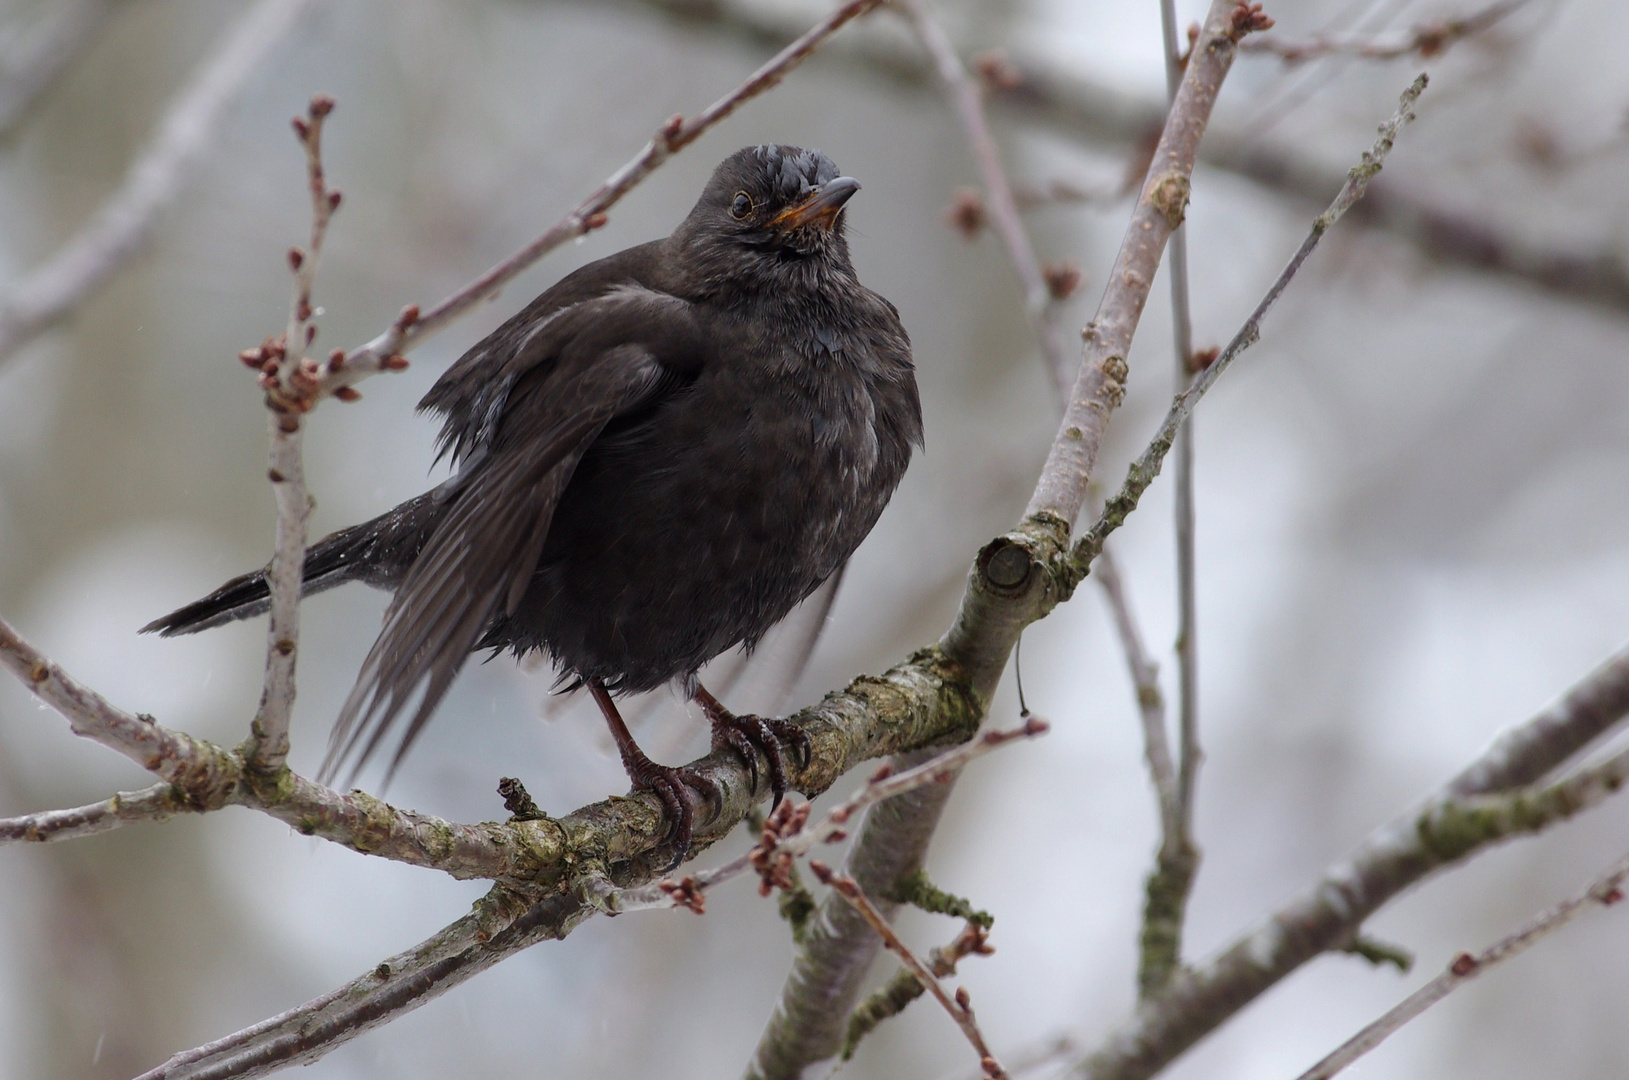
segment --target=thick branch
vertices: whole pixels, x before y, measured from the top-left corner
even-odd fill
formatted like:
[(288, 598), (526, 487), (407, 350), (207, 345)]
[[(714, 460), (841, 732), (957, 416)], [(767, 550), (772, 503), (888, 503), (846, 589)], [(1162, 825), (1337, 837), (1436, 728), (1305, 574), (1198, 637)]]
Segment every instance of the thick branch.
[(1154, 1075), (1187, 1049), (1307, 961), (1324, 952), (1342, 949), (1376, 910), (1422, 879), (1503, 839), (1528, 834), (1571, 816), (1614, 791), (1610, 772), (1626, 764), (1618, 758), (1547, 789), (1508, 799), (1482, 799), (1527, 784), (1557, 768), (1629, 714), (1629, 647), (1616, 653), (1541, 715), (1502, 736), (1493, 746), (1425, 803), (1375, 833), (1313, 885), (1204, 964), (1177, 975), (1166, 990), (1150, 999), (1079, 1066), (1078, 1074), (1096, 1080), (1140, 1080)]
[(162, 215), (174, 201), (209, 148), (230, 107), (259, 65), (286, 35), (314, 0), (261, 0), (235, 23), (219, 48), (214, 49), (192, 83), (176, 99), (151, 142), (133, 162), (121, 187), (100, 209), (92, 220), (46, 263), (0, 294), (0, 361), (47, 328), (65, 318), (145, 245)]
[[(121, 752), (175, 787), (176, 797), (192, 808), (207, 811), (234, 804), (259, 809), (299, 830), (370, 854), (445, 871), (457, 878), (483, 878), (530, 889), (567, 890), (589, 876), (619, 876), (627, 865), (663, 865), (667, 828), (659, 799), (646, 791), (593, 804), (562, 818), (465, 825), (395, 808), (359, 790), (344, 795), (284, 769), (268, 772), (247, 767), (244, 750), (227, 750), (117, 708), (40, 655), (5, 622), (0, 620), (0, 661), (69, 721), (74, 732)], [(810, 735), (811, 762), (789, 776), (794, 788), (813, 798), (862, 760), (970, 738), (983, 714), (983, 704), (969, 688), (965, 673), (936, 650), (925, 650), (881, 676), (865, 676), (790, 718)], [(719, 785), (722, 801), (716, 816), (696, 830), (697, 851), (726, 834), (768, 793), (766, 776), (756, 789), (740, 756), (721, 750), (690, 766)]]
[[(685, 878), (687, 897), (699, 897), (715, 886), (755, 869), (763, 878), (764, 896), (772, 886), (790, 887), (776, 869), (811, 851), (816, 845), (842, 840), (855, 817), (873, 806), (927, 786), (949, 784), (968, 763), (1011, 741), (1039, 736), (1049, 730), (1048, 722), (1030, 716), (1022, 726), (1010, 730), (988, 729), (977, 737), (926, 758), (921, 764), (901, 772), (885, 765), (859, 791), (830, 809), (817, 823), (806, 824), (809, 804), (801, 804), (792, 818), (792, 803), (784, 802), (766, 825), (759, 846), (729, 862)], [(668, 880), (638, 889), (608, 890), (596, 898), (596, 905), (611, 916), (650, 908), (694, 905), (676, 898)]]

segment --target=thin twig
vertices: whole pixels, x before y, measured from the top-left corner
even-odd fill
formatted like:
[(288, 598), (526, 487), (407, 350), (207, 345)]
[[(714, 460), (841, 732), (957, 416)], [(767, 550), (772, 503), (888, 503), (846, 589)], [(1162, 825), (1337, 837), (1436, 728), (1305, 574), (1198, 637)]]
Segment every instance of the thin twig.
[(1075, 366), (1064, 343), (1055, 297), (1021, 220), (1013, 189), (986, 119), (981, 88), (968, 74), (947, 34), (917, 0), (889, 0), (907, 19), (933, 60), (940, 79), (954, 107), (987, 193), (989, 223), (1001, 238), (1024, 292), (1026, 306), (1033, 320), (1046, 368), (1060, 398), (1068, 392)]
[(318, 366), (306, 353), (314, 337), (312, 289), (329, 222), (340, 201), (340, 192), (328, 189), (321, 155), (321, 133), (335, 102), (324, 94), (311, 99), (305, 119), (296, 118), (293, 123), (305, 154), (312, 211), (310, 238), (306, 249), (292, 248), (288, 258), (295, 282), (288, 324), (277, 356), (262, 360), (267, 369), (259, 381), (266, 391), (270, 448), (269, 476), (277, 504), (275, 548), (269, 572), (270, 608), (263, 689), (248, 755), (249, 766), (267, 773), (281, 768), (289, 753), (289, 722), (296, 691), (295, 675), (299, 640), (299, 609), (311, 503), (304, 478), (302, 413), (312, 406), (311, 381), (318, 375)]
[(1427, 75), (1421, 74), (1402, 95), (1398, 111), (1380, 127), (1380, 137), (1353, 170), (1330, 206), (1313, 224), (1309, 234), (1236, 335), (1219, 354), (1175, 400), (1154, 439), (1132, 465), (1119, 491), (1109, 499), (1097, 520), (1076, 544), (1074, 555), (1078, 570), (1087, 568), (1100, 551), (1103, 541), (1125, 520), (1158, 473), (1179, 429), (1200, 399), (1237, 356), (1259, 340), (1261, 320), (1279, 298), (1326, 232), (1363, 196), (1370, 181), (1379, 173), (1401, 127), (1414, 117), (1412, 108), (1427, 84)]
[(0, 135), (6, 135), (36, 100), (55, 84), (61, 75), (85, 50), (122, 0), (57, 0), (44, 8), (31, 27), (20, 33), (16, 33), (0, 47)]
[[(1195, 554), (1194, 437), (1191, 417), (1179, 429), (1175, 441), (1174, 514), (1177, 608), (1176, 652), (1178, 688), (1178, 752), (1173, 813), (1163, 819), (1162, 838), (1154, 869), (1147, 878), (1138, 975), (1139, 993), (1145, 997), (1164, 986), (1181, 962), (1186, 907), (1201, 856), (1194, 839), (1194, 809), (1201, 752), (1198, 721), (1197, 575)], [(1192, 381), (1194, 366), (1185, 223), (1173, 232), (1168, 256), (1177, 393), (1184, 391)], [(1174, 0), (1161, 0), (1161, 23), (1169, 99), (1174, 103), (1185, 63), (1177, 31)]]
[(810, 868), (817, 878), (829, 886), (858, 912), (881, 938), (886, 948), (895, 953), (921, 984), (941, 1005), (956, 1023), (975, 1050), (985, 1074), (991, 1080), (1007, 1080), (1007, 1074), (990, 1050), (977, 1024), (966, 988), (959, 988), (953, 999), (934, 974), (906, 945), (852, 877), (835, 873), (823, 863), (811, 861)]
[(1155, 662), (1150, 658), (1126, 595), (1117, 562), (1106, 546), (1094, 563), (1092, 576), (1103, 590), (1126, 659), (1144, 730), (1144, 748), (1161, 820), (1163, 836), (1175, 835), (1179, 830), (1176, 770), (1171, 753), (1166, 725), (1164, 699)]
[(1345, 950), (1376, 911), (1415, 884), (1506, 839), (1534, 834), (1601, 802), (1626, 786), (1617, 771), (1629, 766), (1623, 753), (1545, 788), (1525, 789), (1622, 723), (1629, 714), (1629, 646), (1612, 655), (1537, 716), (1500, 736), (1487, 751), (1424, 801), (1376, 831), (1291, 900), (1204, 963), (1178, 973), (1167, 988), (1146, 1001), (1079, 1064), (1078, 1074), (1091, 1080), (1146, 1080), (1309, 960), (1325, 952)]
[[(891, 979), (857, 1006), (848, 1016), (839, 1061), (847, 1061), (853, 1057), (860, 1042), (884, 1021), (900, 1014), (924, 992), (925, 988), (910, 969), (902, 967)], [(956, 974), (960, 961), (971, 955), (992, 955), (995, 950), (988, 943), (988, 927), (969, 919), (955, 938), (947, 946), (930, 948), (927, 965), (935, 977), (943, 979)], [(978, 1075), (983, 1078), (988, 1076), (981, 1061)]]
[(161, 783), (136, 792), (122, 792), (102, 801), (79, 807), (0, 819), (0, 845), (17, 842), (50, 842), (100, 834), (134, 822), (158, 822), (191, 810), (172, 784)]
[(676, 114), (668, 120), (647, 145), (549, 229), (503, 261), (427, 310), (412, 306), (383, 333), (346, 354), (342, 372), (323, 372), (324, 390), (349, 387), (472, 309), (553, 249), (607, 224), (609, 211), (628, 192), (670, 158), (734, 112), (740, 105), (773, 87), (842, 26), (876, 8), (884, 0), (848, 0), (828, 16), (799, 36), (731, 91), (689, 119)]
[(262, 0), (238, 19), (166, 114), (153, 139), (131, 165), (120, 188), (70, 241), (45, 263), (0, 294), (0, 362), (44, 330), (65, 318), (146, 244), (162, 215), (173, 203), (209, 149), (231, 105), (257, 69), (315, 0)]
[[(686, 876), (687, 893), (693, 896), (779, 858), (789, 860), (801, 857), (816, 846), (846, 838), (848, 828), (861, 812), (873, 805), (928, 785), (949, 783), (970, 762), (1007, 743), (1046, 734), (1050, 727), (1042, 718), (1030, 716), (1021, 727), (1008, 730), (988, 730), (973, 739), (945, 751), (912, 768), (897, 773), (886, 765), (852, 796), (838, 804), (813, 825), (802, 825), (782, 835), (765, 832), (761, 846), (713, 869)], [(684, 906), (663, 883), (639, 888), (597, 891), (593, 898), (596, 905), (610, 915), (645, 909)]]
[(1622, 885), (1629, 876), (1629, 857), (1623, 858), (1579, 892), (1532, 919), (1479, 954), (1460, 953), (1442, 973), (1403, 1000), (1299, 1077), (1298, 1080), (1329, 1080), (1443, 998), (1492, 967), (1520, 953), (1560, 929), (1594, 906), (1613, 906), (1624, 899)]
[(1487, 30), (1531, 0), (1500, 0), (1467, 16), (1435, 19), (1418, 24), (1405, 33), (1382, 36), (1343, 34), (1319, 34), (1300, 41), (1283, 39), (1273, 34), (1253, 40), (1242, 47), (1245, 51), (1275, 55), (1287, 63), (1294, 64), (1334, 54), (1340, 54), (1369, 59), (1387, 60), (1413, 56), (1425, 59), (1438, 57), (1460, 41)]

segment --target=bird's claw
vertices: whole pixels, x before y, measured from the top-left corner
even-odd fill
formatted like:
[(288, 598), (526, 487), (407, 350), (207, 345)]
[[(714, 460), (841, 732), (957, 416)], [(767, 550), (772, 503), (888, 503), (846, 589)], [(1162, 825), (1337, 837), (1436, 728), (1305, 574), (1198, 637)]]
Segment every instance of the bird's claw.
[(753, 790), (757, 789), (759, 780), (758, 757), (762, 756), (766, 764), (775, 806), (779, 805), (788, 790), (788, 776), (780, 744), (783, 739), (793, 747), (803, 768), (807, 768), (812, 756), (812, 746), (806, 733), (797, 725), (777, 719), (768, 719), (754, 715), (737, 715), (720, 708), (710, 717), (713, 725), (713, 745), (715, 749), (730, 748), (740, 756), (749, 771)]
[(717, 807), (721, 800), (719, 789), (713, 781), (688, 768), (663, 766), (647, 759), (629, 766), (628, 771), (634, 790), (648, 789), (662, 802), (669, 825), (667, 840), (673, 850), (672, 862), (661, 872), (671, 872), (686, 860), (692, 845), (693, 833), (693, 809), (690, 795), (685, 790), (687, 785)]

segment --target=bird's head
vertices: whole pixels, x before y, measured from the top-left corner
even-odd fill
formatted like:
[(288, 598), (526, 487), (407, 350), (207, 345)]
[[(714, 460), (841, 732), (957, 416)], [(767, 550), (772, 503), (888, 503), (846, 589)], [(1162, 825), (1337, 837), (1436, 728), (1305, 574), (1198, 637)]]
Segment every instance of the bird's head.
[(772, 144), (745, 148), (729, 156), (717, 167), (694, 208), (674, 236), (694, 252), (699, 247), (733, 262), (747, 274), (766, 274), (773, 279), (787, 273), (801, 275), (823, 268), (852, 272), (844, 232), (844, 206), (860, 186), (857, 180), (840, 174), (835, 164), (822, 152)]

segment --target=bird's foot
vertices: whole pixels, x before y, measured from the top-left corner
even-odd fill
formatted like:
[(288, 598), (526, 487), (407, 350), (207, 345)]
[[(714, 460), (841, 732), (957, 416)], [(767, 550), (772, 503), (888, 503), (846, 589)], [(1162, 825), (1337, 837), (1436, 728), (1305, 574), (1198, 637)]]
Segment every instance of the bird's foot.
[(677, 768), (659, 765), (646, 756), (633, 739), (603, 682), (595, 677), (584, 681), (602, 712), (634, 790), (645, 789), (652, 791), (663, 805), (670, 827), (667, 839), (673, 849), (673, 860), (662, 873), (668, 872), (679, 866), (688, 855), (692, 842), (693, 807), (686, 785), (721, 807), (720, 791), (713, 781), (688, 768)]
[(806, 768), (811, 760), (812, 746), (806, 733), (798, 726), (782, 720), (764, 718), (753, 714), (735, 715), (703, 688), (697, 687), (696, 697), (712, 725), (712, 744), (714, 749), (731, 748), (739, 755), (750, 772), (753, 790), (758, 787), (758, 757), (762, 756), (766, 764), (775, 806), (779, 805), (788, 789), (787, 771), (780, 744), (783, 739), (796, 750), (802, 767)]
[(720, 801), (720, 791), (713, 781), (687, 767), (670, 767), (655, 763), (641, 753), (634, 759), (624, 756), (624, 764), (634, 790), (646, 789), (656, 795), (663, 805), (670, 827), (667, 840), (673, 850), (672, 862), (661, 872), (666, 873), (677, 868), (688, 856), (693, 836), (693, 805), (687, 787), (693, 789), (702, 797), (718, 805)]

